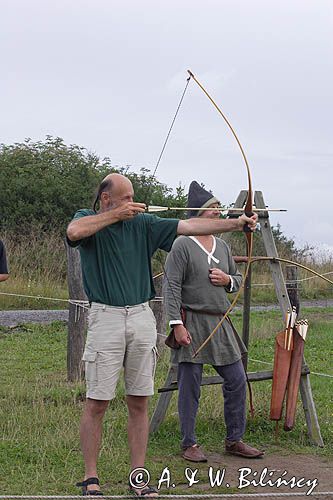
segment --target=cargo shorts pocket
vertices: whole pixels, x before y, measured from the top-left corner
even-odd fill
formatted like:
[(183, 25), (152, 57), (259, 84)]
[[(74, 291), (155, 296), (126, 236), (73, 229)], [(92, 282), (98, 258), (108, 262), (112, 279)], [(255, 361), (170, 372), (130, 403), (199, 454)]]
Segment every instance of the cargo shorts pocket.
[(156, 317), (153, 311), (150, 307), (149, 305), (148, 307), (153, 323), (155, 326), (156, 328), (157, 324)]
[(96, 363), (98, 353), (95, 351), (88, 351), (86, 350), (83, 355), (82, 359), (85, 363), (85, 373), (86, 381), (89, 383), (93, 383), (97, 382), (97, 361)]
[(156, 346), (155, 345), (152, 349), (152, 354), (153, 358), (152, 363), (152, 376), (154, 379), (156, 370), (157, 362), (157, 361), (159, 354)]

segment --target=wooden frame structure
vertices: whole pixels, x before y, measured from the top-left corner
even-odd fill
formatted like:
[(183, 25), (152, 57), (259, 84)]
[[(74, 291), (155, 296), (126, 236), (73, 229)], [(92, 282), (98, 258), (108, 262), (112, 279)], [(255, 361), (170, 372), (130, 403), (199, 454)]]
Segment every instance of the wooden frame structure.
[[(314, 401), (313, 399), (309, 375), (310, 371), (303, 358), (302, 374), (300, 384), (300, 391), (310, 442), (314, 445), (323, 447), (324, 445), (321, 434)], [(177, 365), (171, 365), (164, 386), (158, 390), (160, 394), (157, 405), (153, 414), (150, 425), (150, 432), (155, 432), (161, 424), (167, 411), (173, 392), (178, 389), (177, 382)], [(277, 299), (279, 304), (283, 319), (284, 320), (286, 316), (287, 309), (291, 310), (291, 305), (282, 271), (280, 262), (272, 260), (269, 264)], [(267, 255), (273, 258), (278, 256), (276, 247), (269, 219), (269, 213), (264, 211), (259, 213), (259, 220), (261, 227), (261, 232), (265, 249)], [(251, 292), (251, 268), (250, 268), (244, 287), (243, 323), (242, 338), (247, 348), (249, 344), (249, 335)], [(248, 372), (248, 377), (250, 381), (259, 381), (272, 379), (272, 371), (259, 371), (257, 372)], [(262, 191), (255, 191), (254, 196), (254, 203), (257, 208), (266, 209)], [(224, 380), (218, 376), (203, 377), (201, 385), (221, 384)], [(235, 208), (240, 208), (244, 207), (247, 197), (247, 191), (245, 190), (240, 192), (235, 203)], [(247, 368), (247, 357), (244, 364)], [(229, 216), (233, 216), (231, 208)]]

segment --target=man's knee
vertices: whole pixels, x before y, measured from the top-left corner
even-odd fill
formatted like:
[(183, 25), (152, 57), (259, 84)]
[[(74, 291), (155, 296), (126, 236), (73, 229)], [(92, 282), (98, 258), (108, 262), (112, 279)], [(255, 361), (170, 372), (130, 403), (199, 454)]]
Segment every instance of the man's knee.
[(129, 415), (135, 417), (135, 416), (139, 416), (148, 412), (148, 396), (134, 396), (128, 395), (126, 399), (128, 408)]
[(104, 414), (109, 404), (109, 400), (98, 400), (87, 398), (86, 403), (85, 410), (87, 414), (93, 417), (103, 417)]
[(193, 383), (193, 381), (200, 384), (201, 383), (203, 366), (202, 364), (199, 364), (187, 362), (183, 362), (178, 364), (178, 381), (182, 383)]
[(224, 380), (224, 385), (223, 383), (224, 390), (231, 391), (231, 392), (235, 391), (239, 391), (246, 390), (246, 376), (244, 368), (242, 363), (243, 362), (239, 361), (231, 365), (224, 367), (223, 374), (220, 373)]

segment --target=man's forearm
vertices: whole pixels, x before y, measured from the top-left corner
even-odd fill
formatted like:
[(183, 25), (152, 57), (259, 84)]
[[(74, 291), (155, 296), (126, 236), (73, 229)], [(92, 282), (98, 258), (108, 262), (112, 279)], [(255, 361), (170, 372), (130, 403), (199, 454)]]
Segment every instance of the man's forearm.
[(69, 225), (67, 229), (67, 235), (70, 241), (77, 241), (88, 237), (94, 234), (108, 226), (119, 221), (119, 218), (114, 215), (111, 211), (107, 211), (102, 213), (94, 215), (89, 216), (85, 216), (79, 219), (72, 221)]
[(178, 225), (177, 233), (180, 235), (190, 236), (189, 235), (198, 236), (202, 235), (236, 231), (241, 231), (243, 227), (243, 223), (237, 218), (233, 219), (220, 219), (216, 220), (205, 218), (194, 218), (187, 220), (181, 220)]

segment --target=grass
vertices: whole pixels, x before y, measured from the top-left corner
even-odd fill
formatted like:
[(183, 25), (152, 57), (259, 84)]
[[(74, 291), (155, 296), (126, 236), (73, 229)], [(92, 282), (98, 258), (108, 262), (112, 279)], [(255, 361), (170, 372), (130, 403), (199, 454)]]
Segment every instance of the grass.
[[(1, 368), (0, 405), (0, 494), (77, 494), (78, 490), (73, 485), (81, 478), (83, 466), (79, 443), (79, 423), (85, 392), (83, 383), (71, 384), (66, 381), (66, 327), (63, 323), (57, 322), (47, 326), (26, 325), (14, 333), (4, 328), (0, 328), (0, 364)], [(253, 384), (256, 414), (254, 420), (249, 420), (245, 438), (255, 445), (264, 446), (270, 452), (316, 454), (320, 456), (333, 457), (333, 416), (331, 398), (333, 380), (311, 374), (311, 382), (325, 447), (320, 449), (309, 446), (303, 411), (299, 403), (295, 429), (288, 433), (280, 431), (279, 442), (275, 441), (273, 423), (269, 421), (270, 381)], [(104, 422), (103, 439), (99, 465), (99, 472), (103, 482), (105, 494), (126, 494), (129, 463), (126, 429), (126, 412), (123, 382), (119, 383), (116, 399), (111, 403)], [(179, 455), (179, 433), (175, 394), (168, 409), (167, 416), (160, 428), (150, 439), (146, 464), (154, 483), (159, 477), (167, 465), (172, 473), (172, 480), (178, 485), (176, 493), (180, 493), (184, 478), (184, 466)], [(311, 370), (333, 375), (330, 361), (333, 348), (333, 338), (331, 332), (333, 308), (319, 310), (311, 309), (305, 311), (310, 323), (309, 334), (305, 350), (306, 358)], [(224, 434), (223, 410), (220, 386), (203, 387), (200, 408), (197, 423), (198, 440), (207, 450), (221, 453)], [(281, 318), (277, 311), (252, 314), (249, 358), (271, 363), (273, 357), (274, 333), (281, 329)], [(169, 352), (165, 349), (158, 365), (155, 387), (161, 387), (164, 383), (169, 364)], [(267, 366), (250, 360), (249, 371), (266, 370)], [(241, 325), (241, 315), (237, 312), (234, 316), (236, 324)], [(150, 409), (155, 407), (158, 395), (152, 398)], [(210, 374), (211, 368), (206, 366), (206, 372)]]

